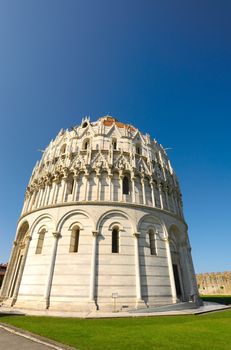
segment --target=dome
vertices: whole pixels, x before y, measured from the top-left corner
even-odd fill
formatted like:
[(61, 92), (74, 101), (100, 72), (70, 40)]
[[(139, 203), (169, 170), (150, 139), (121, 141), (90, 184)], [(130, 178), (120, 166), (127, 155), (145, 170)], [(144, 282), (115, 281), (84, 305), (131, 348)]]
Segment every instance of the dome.
[(186, 224), (183, 216), (182, 201), (178, 180), (172, 168), (165, 149), (147, 134), (143, 134), (134, 126), (125, 124), (110, 116), (105, 116), (92, 123), (89, 117), (83, 118), (81, 124), (70, 129), (60, 131), (43, 152), (42, 157), (33, 170), (26, 192), (24, 203), (8, 268), (0, 298), (7, 304), (22, 307), (85, 311), (90, 309), (113, 310), (113, 298), (117, 297), (117, 308), (126, 309), (174, 303), (188, 300), (198, 294), (191, 256)]
[[(57, 136), (44, 151), (41, 160), (34, 169), (26, 193), (26, 198), (23, 213), (56, 203), (91, 201), (106, 201), (134, 203), (153, 207), (168, 211), (183, 219), (181, 195), (177, 179), (163, 147), (150, 138), (148, 134), (144, 135), (135, 127), (119, 122), (114, 118), (107, 116), (101, 118), (96, 122), (91, 123), (88, 117), (82, 120), (81, 125), (70, 130), (61, 130)], [(52, 183), (57, 184), (56, 191), (52, 190)]]

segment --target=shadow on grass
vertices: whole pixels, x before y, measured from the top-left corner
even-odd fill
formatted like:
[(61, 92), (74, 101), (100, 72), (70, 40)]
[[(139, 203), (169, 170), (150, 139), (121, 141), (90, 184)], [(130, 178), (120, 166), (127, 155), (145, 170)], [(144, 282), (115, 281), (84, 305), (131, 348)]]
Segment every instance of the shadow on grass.
[(231, 305), (231, 295), (226, 295), (228, 296), (224, 295), (212, 295), (204, 296), (202, 295), (201, 297), (203, 301), (214, 302), (219, 303), (225, 305)]
[(25, 316), (25, 314), (21, 313), (13, 313), (7, 312), (9, 313), (5, 312), (0, 312), (0, 318), (4, 317), (15, 316)]

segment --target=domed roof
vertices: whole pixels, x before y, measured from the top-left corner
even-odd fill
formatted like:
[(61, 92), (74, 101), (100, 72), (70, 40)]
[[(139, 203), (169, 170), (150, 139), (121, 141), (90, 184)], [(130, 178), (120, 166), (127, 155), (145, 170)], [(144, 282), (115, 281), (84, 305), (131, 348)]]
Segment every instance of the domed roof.
[[(112, 178), (128, 176), (128, 187), (133, 178), (137, 189), (133, 189), (133, 193), (142, 191), (142, 186), (146, 186), (149, 199), (145, 199), (133, 198), (136, 203), (154, 205), (163, 209), (169, 207), (166, 199), (174, 192), (178, 202), (182, 204), (180, 191), (178, 182), (165, 150), (155, 139), (151, 139), (150, 135), (141, 133), (138, 129), (131, 125), (123, 123), (111, 116), (107, 115), (95, 121), (91, 122), (89, 117), (83, 118), (81, 124), (66, 130), (61, 129), (56, 138), (52, 140), (44, 152), (42, 158), (36, 165), (33, 171), (27, 190), (27, 196), (31, 196), (35, 192), (42, 186), (52, 186), (52, 183), (60, 182), (74, 177), (79, 179), (82, 176), (101, 176), (102, 180), (105, 175)], [(167, 198), (165, 194), (162, 198), (157, 193), (156, 198), (159, 196), (159, 200), (150, 199), (150, 189), (153, 185), (153, 192), (161, 186), (163, 193), (169, 193)], [(132, 197), (125, 197), (119, 199), (132, 202)], [(108, 180), (106, 179), (103, 181), (107, 184)], [(87, 194), (85, 200), (89, 199)], [(127, 191), (131, 194), (131, 190)]]

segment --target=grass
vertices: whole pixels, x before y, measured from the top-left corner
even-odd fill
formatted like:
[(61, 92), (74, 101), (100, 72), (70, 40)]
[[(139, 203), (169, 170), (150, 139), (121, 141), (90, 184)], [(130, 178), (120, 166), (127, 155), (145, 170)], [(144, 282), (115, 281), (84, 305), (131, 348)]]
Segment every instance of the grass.
[(201, 315), (161, 317), (101, 319), (86, 319), (49, 317), (27, 316), (4, 316), (0, 318), (1, 322), (12, 325), (49, 338), (76, 348), (80, 350), (117, 350), (121, 349), (144, 350), (160, 350), (164, 349), (169, 350), (190, 350), (194, 349), (201, 350), (211, 349), (216, 350), (231, 350), (231, 310), (225, 310), (225, 311)]
[(215, 302), (220, 303), (226, 305), (231, 305), (231, 295), (201, 295), (201, 298), (205, 301)]

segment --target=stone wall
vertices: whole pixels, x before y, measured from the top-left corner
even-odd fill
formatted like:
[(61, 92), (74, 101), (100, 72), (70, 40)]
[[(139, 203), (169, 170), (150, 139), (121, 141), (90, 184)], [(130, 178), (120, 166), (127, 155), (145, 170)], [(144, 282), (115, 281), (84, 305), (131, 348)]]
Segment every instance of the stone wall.
[(196, 276), (198, 285), (199, 293), (205, 295), (211, 295), (222, 294), (224, 295), (231, 294), (231, 271), (224, 271), (226, 272), (209, 273), (205, 273), (197, 274)]

